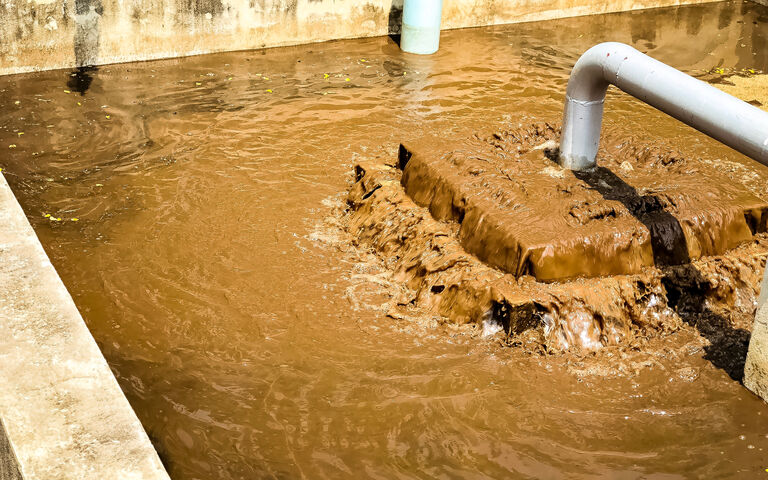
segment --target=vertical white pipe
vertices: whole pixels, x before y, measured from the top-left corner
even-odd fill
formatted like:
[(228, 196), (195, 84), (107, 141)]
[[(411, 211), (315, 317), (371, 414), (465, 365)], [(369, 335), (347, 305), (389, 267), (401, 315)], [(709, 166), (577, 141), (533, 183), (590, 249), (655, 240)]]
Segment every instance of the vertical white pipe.
[(428, 55), (438, 51), (441, 25), (442, 7), (442, 0), (405, 0), (404, 4), (400, 47), (404, 52)]

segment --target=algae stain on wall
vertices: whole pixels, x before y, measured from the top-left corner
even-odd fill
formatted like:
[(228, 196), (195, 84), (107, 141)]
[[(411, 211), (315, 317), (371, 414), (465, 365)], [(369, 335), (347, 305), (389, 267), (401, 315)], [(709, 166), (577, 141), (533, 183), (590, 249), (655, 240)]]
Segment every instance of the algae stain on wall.
[(82, 67), (97, 65), (99, 58), (100, 30), (99, 31), (100, 20), (104, 10), (101, 0), (75, 0), (75, 13), (74, 18), (75, 22), (74, 41), (75, 66)]

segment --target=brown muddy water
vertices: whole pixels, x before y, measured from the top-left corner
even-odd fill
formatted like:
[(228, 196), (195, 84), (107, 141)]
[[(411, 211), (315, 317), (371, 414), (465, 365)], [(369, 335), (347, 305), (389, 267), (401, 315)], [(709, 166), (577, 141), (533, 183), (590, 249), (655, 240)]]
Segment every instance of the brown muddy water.
[[(338, 246), (346, 241), (327, 227), (352, 180), (352, 166), (360, 157), (395, 156), (399, 142), (426, 134), (447, 137), (466, 136), (481, 126), (559, 120), (568, 73), (579, 54), (598, 41), (624, 41), (671, 65), (716, 81), (720, 71), (768, 70), (768, 9), (749, 2), (722, 3), (488, 28), (444, 32), (439, 53), (425, 58), (402, 54), (389, 37), (105, 67), (85, 72), (58, 71), (0, 78), (0, 165), (174, 479), (329, 478), (768, 478), (768, 407), (731, 378), (718, 358), (743, 352), (748, 332), (723, 321), (740, 342), (721, 344), (687, 324), (646, 351), (605, 350), (595, 356), (547, 355), (509, 347), (470, 328), (450, 327), (433, 318), (390, 318), (379, 308), (388, 301), (381, 270), (366, 252)], [(767, 173), (739, 155), (615, 91), (608, 98), (605, 128), (645, 142), (659, 137), (696, 156), (709, 159), (765, 200)], [(628, 368), (605, 368), (635, 355)]]

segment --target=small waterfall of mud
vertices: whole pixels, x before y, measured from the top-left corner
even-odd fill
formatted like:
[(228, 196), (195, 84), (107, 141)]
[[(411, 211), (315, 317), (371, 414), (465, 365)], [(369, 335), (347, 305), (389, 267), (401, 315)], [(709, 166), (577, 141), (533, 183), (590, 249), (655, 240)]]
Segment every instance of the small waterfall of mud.
[[(372, 250), (405, 291), (393, 310), (416, 307), (456, 324), (476, 324), (484, 336), (503, 335), (506, 342), (551, 352), (571, 351), (592, 352), (610, 346), (632, 349), (689, 325), (697, 327), (706, 336), (718, 329), (726, 337), (735, 318), (748, 319), (752, 316), (768, 245), (766, 203), (700, 160), (689, 158), (672, 148), (606, 138), (598, 171), (580, 174), (562, 169), (550, 159), (559, 134), (557, 127), (543, 124), (491, 133), (455, 142), (429, 138), (400, 147), (399, 157), (358, 161), (341, 223), (357, 246)], [(714, 341), (744, 342), (739, 333)]]

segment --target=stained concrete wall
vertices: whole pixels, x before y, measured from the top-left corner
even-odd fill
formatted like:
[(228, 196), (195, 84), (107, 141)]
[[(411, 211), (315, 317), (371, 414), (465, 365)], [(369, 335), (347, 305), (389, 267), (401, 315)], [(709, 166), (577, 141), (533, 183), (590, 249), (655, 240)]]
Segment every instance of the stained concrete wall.
[[(323, 41), (333, 39), (373, 36), (399, 33), (403, 0), (0, 0), (0, 74), (180, 56), (221, 51), (249, 49)], [(713, 0), (444, 0), (443, 29), (528, 21), (674, 5), (700, 3)]]
[(746, 362), (743, 381), (745, 386), (764, 400), (768, 402), (768, 265), (767, 265), (763, 281), (754, 323), (749, 346)]
[(69, 295), (4, 178), (0, 177), (0, 323), (0, 480), (114, 479), (135, 480), (169, 480), (159, 458)]

